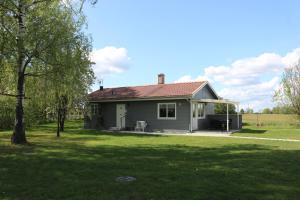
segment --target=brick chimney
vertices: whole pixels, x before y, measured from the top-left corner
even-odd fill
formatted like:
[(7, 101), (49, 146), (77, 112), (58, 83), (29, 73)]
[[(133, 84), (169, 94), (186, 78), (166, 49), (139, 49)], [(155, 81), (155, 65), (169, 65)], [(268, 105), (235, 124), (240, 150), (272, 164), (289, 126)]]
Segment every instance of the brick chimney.
[(165, 75), (163, 73), (159, 73), (161, 74), (158, 74), (158, 84), (165, 84)]

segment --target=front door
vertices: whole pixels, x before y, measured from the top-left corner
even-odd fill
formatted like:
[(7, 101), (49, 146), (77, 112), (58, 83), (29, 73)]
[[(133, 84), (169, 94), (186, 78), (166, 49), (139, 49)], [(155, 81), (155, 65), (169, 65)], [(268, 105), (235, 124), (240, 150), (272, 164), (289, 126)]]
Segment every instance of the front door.
[(192, 103), (192, 130), (198, 130), (198, 114), (197, 103)]
[(125, 128), (126, 115), (126, 111), (125, 104), (117, 104), (116, 107), (116, 123), (117, 127), (121, 129), (124, 128)]

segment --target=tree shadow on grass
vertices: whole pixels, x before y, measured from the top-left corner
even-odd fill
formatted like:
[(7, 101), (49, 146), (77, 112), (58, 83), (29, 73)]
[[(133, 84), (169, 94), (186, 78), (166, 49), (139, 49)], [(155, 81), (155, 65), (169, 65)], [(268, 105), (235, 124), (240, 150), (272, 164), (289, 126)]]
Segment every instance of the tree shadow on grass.
[(85, 135), (106, 136), (126, 137), (130, 136), (139, 137), (162, 137), (162, 135), (158, 134), (151, 134), (143, 133), (145, 134), (137, 133), (131, 133), (117, 132), (112, 132), (97, 130), (93, 130), (83, 129), (77, 130), (79, 129), (69, 129), (64, 132), (64, 133), (68, 134), (79, 135)]
[(237, 133), (248, 133), (261, 134), (265, 133), (267, 130), (256, 129), (244, 128)]
[[(57, 146), (46, 143), (41, 145), (36, 145), (32, 149), (33, 154), (25, 156), (21, 151), (15, 150), (9, 155), (6, 150), (10, 146), (2, 146), (0, 150), (0, 199), (112, 199), (297, 199), (300, 194), (300, 177), (299, 173), (300, 167), (300, 150), (279, 150), (269, 146), (250, 144), (234, 144), (211, 148), (198, 146), (172, 145), (161, 144), (149, 146), (145, 145), (128, 147), (101, 145), (90, 147), (82, 145), (67, 143), (63, 146)], [(132, 176), (138, 178), (133, 183), (117, 183), (115, 178), (121, 176)]]

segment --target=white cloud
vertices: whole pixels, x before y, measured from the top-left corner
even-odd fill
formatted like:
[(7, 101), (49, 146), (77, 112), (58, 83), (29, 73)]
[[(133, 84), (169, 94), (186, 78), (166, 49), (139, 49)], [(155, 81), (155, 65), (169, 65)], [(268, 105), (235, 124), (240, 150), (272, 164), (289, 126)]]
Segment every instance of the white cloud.
[(175, 83), (186, 82), (202, 81), (208, 81), (208, 78), (204, 76), (199, 76), (194, 79), (193, 79), (191, 75), (185, 75), (181, 77), (175, 81)]
[(101, 77), (104, 75), (117, 73), (121, 73), (129, 69), (130, 61), (131, 60), (129, 56), (128, 57), (127, 49), (125, 48), (119, 48), (112, 46), (108, 46), (101, 49), (96, 49), (92, 51), (91, 56), (91, 61), (95, 63), (93, 66), (93, 69), (97, 77)]
[(249, 85), (245, 85), (233, 87), (226, 87), (217, 92), (219, 95), (225, 98), (237, 100), (241, 102), (241, 107), (245, 108), (249, 106), (250, 107), (259, 110), (265, 107), (272, 107), (273, 105), (272, 98), (274, 94), (274, 90), (279, 87), (280, 78), (276, 76), (271, 79), (271, 80)]
[[(205, 68), (203, 77), (205, 77), (216, 85), (218, 85), (221, 89), (217, 92), (222, 97), (240, 101), (242, 106), (247, 107), (249, 106), (257, 110), (267, 107), (273, 106), (272, 99), (275, 89), (279, 87), (280, 77), (284, 69), (293, 65), (300, 59), (300, 47), (283, 56), (273, 53), (264, 53), (258, 56), (236, 60), (229, 65), (225, 66), (209, 66)], [(190, 76), (183, 76), (176, 81), (195, 80)]]

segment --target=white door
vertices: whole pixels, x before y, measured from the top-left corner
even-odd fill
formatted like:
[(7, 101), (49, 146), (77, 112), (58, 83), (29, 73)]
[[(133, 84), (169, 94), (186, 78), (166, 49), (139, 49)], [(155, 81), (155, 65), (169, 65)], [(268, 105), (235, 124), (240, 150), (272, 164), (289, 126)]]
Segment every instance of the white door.
[(125, 128), (126, 115), (126, 111), (125, 104), (117, 104), (116, 107), (116, 123), (117, 127), (121, 129), (121, 128)]
[(198, 130), (198, 114), (197, 103), (192, 103), (192, 130)]

